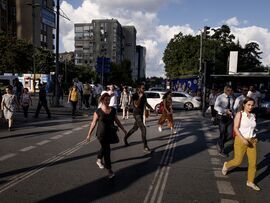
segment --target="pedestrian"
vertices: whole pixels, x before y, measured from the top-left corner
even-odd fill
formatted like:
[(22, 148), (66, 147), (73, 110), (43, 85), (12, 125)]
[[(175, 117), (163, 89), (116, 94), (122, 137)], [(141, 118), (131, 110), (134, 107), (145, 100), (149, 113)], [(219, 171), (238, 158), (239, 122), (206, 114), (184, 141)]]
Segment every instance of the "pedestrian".
[(254, 182), (256, 171), (257, 144), (256, 131), (255, 133), (256, 123), (256, 119), (255, 114), (251, 113), (255, 105), (255, 99), (248, 97), (246, 97), (242, 105), (242, 110), (236, 114), (234, 121), (234, 131), (236, 135), (234, 143), (234, 159), (227, 162), (224, 162), (222, 170), (223, 175), (226, 175), (230, 168), (238, 166), (242, 163), (243, 158), (245, 154), (247, 154), (248, 162), (248, 173), (246, 185), (254, 190), (259, 191), (260, 189)]
[(72, 107), (72, 118), (75, 118), (76, 114), (76, 110), (79, 98), (79, 94), (80, 94), (77, 86), (76, 85), (72, 85), (74, 86), (70, 89), (68, 97), (68, 103), (71, 103)]
[(165, 122), (167, 120), (168, 127), (171, 129), (171, 133), (174, 134), (176, 134), (177, 133), (174, 127), (173, 117), (172, 100), (172, 94), (171, 90), (168, 90), (163, 96), (163, 102), (164, 108), (161, 116), (158, 121), (158, 128), (159, 132), (162, 132), (162, 126)]
[(247, 96), (248, 91), (248, 87), (247, 86), (243, 86), (241, 90), (242, 94), (236, 98), (234, 103), (233, 108), (234, 114), (235, 114), (242, 109), (242, 103), (245, 99)]
[(47, 118), (51, 119), (51, 114), (49, 109), (48, 107), (47, 100), (46, 95), (47, 97), (46, 90), (46, 84), (42, 84), (40, 83), (38, 84), (39, 92), (39, 98), (37, 107), (34, 118), (38, 118), (41, 108), (44, 107), (45, 110), (47, 114)]
[(16, 106), (19, 111), (19, 104), (16, 96), (13, 94), (12, 89), (9, 85), (5, 90), (6, 90), (6, 95), (5, 93), (2, 97), (1, 105), (1, 109), (3, 112), (4, 117), (7, 121), (8, 119), (8, 130), (11, 132), (14, 119), (15, 112)]
[(131, 97), (127, 87), (125, 86), (123, 89), (122, 93), (121, 94), (120, 101), (120, 105), (123, 112), (122, 117), (122, 119), (128, 119), (129, 117), (129, 106), (131, 101)]
[(210, 95), (209, 96), (209, 104), (211, 111), (211, 122), (212, 120), (213, 124), (216, 124), (216, 116), (217, 112), (214, 108), (215, 102), (219, 94), (218, 93), (217, 89), (215, 88), (214, 87), (211, 91)]
[(80, 110), (82, 109), (83, 97), (83, 85), (81, 81), (80, 82), (78, 78), (74, 78), (73, 82), (74, 84), (72, 85), (76, 85), (79, 93), (79, 101), (78, 99), (79, 104), (79, 108)]
[(21, 100), (21, 96), (23, 91), (23, 85), (19, 80), (18, 78), (15, 78), (13, 82), (13, 93), (14, 93), (16, 97), (18, 102), (22, 101)]
[(109, 106), (115, 108), (117, 112), (118, 107), (117, 96), (117, 90), (116, 92), (115, 87), (112, 83), (109, 87), (109, 90), (107, 91), (108, 93), (111, 97)]
[(227, 140), (227, 139), (232, 137), (233, 117), (233, 112), (232, 110), (234, 101), (232, 95), (232, 90), (231, 86), (227, 85), (224, 88), (224, 93), (218, 96), (216, 100), (214, 108), (217, 112), (217, 116), (218, 118), (220, 135), (217, 144), (217, 148), (219, 152), (219, 155), (225, 157), (228, 155), (224, 153), (224, 145)]
[(97, 123), (98, 123), (98, 125), (96, 135), (99, 141), (101, 146), (100, 150), (98, 154), (96, 164), (100, 167), (98, 168), (103, 169), (105, 167), (108, 171), (108, 178), (113, 178), (115, 175), (113, 171), (112, 170), (110, 152), (111, 152), (110, 145), (110, 138), (112, 130), (111, 126), (114, 126), (114, 122), (120, 127), (125, 134), (126, 135), (126, 131), (117, 117), (117, 113), (115, 108), (109, 106), (110, 100), (110, 96), (108, 93), (104, 93), (100, 98), (100, 102), (102, 103), (101, 107), (97, 109), (94, 113), (93, 118), (88, 134), (86, 138), (87, 141), (90, 141), (92, 134)]
[(135, 132), (140, 128), (141, 132), (142, 139), (145, 153), (151, 153), (151, 151), (148, 146), (147, 144), (146, 133), (146, 127), (143, 122), (143, 117), (144, 111), (146, 106), (153, 111), (155, 110), (147, 103), (147, 99), (145, 93), (144, 94), (145, 88), (144, 84), (140, 84), (137, 89), (137, 92), (132, 96), (133, 110), (133, 115), (135, 120), (134, 125), (129, 131), (125, 137), (124, 138), (124, 142), (125, 146), (129, 146), (129, 144), (127, 141), (128, 138)]
[(257, 120), (258, 120), (259, 106), (260, 108), (261, 98), (261, 94), (256, 88), (254, 85), (250, 85), (249, 90), (247, 94), (247, 96), (253, 98), (255, 101), (255, 105), (253, 111), (255, 115)]
[(24, 88), (23, 91), (21, 98), (20, 104), (21, 104), (24, 114), (24, 120), (26, 121), (28, 117), (28, 112), (30, 104), (32, 107), (32, 100), (28, 90), (28, 88)]
[(89, 101), (90, 96), (91, 92), (91, 87), (89, 83), (87, 81), (83, 86), (83, 101), (85, 102), (83, 102), (86, 109), (89, 109), (90, 108)]

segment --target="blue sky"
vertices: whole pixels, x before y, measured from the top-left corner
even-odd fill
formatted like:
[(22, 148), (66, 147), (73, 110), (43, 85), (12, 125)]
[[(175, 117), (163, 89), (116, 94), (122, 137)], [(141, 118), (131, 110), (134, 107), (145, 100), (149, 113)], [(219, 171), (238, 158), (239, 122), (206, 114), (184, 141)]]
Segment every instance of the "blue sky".
[(225, 1), (211, 0), (60, 0), (61, 8), (68, 16), (72, 21), (68, 21), (63, 19), (60, 20), (60, 34), (61, 40), (60, 47), (60, 51), (74, 51), (74, 23), (83, 22), (91, 22), (92, 19), (109, 18), (115, 18), (123, 25), (134, 25), (137, 30), (137, 44), (144, 45), (147, 49), (147, 68), (146, 72), (147, 76), (164, 76), (164, 65), (162, 61), (162, 56), (164, 49), (169, 41), (173, 36), (181, 31), (182, 33), (195, 35), (206, 25), (212, 27), (219, 27), (223, 24), (229, 25), (232, 32), (240, 42), (243, 45), (251, 41), (255, 41), (259, 44), (262, 51), (264, 52), (262, 62), (266, 65), (270, 65), (270, 25), (269, 27), (270, 14), (269, 10), (270, 6), (270, 0), (264, 0), (255, 1), (251, 0), (229, 0)]

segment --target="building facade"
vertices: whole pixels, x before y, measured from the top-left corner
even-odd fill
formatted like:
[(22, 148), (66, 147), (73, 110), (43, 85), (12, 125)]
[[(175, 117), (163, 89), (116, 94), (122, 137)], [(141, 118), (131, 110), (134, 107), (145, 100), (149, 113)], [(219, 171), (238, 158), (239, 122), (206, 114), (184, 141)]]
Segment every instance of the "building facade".
[(136, 34), (137, 32), (134, 26), (123, 26), (123, 30), (124, 46), (124, 53), (123, 58), (129, 60), (131, 64), (132, 76), (133, 81), (137, 80), (138, 70), (135, 63), (136, 59)]
[(137, 74), (137, 78), (136, 76), (137, 81), (140, 81), (146, 78), (146, 48), (142, 46), (138, 45), (136, 47), (136, 64)]
[(120, 24), (117, 20), (113, 19), (104, 19), (100, 20), (93, 20), (92, 23), (83, 23), (75, 24), (75, 65), (87, 65), (94, 69), (95, 69), (98, 57), (106, 57), (111, 59), (111, 62), (120, 63), (123, 59), (122, 49), (123, 45), (122, 38), (123, 40), (122, 33), (122, 28)]
[(0, 0), (0, 14), (1, 18), (0, 25), (0, 32), (4, 33), (10, 36), (15, 37), (18, 39), (23, 39), (33, 43), (35, 47), (41, 47), (46, 48), (50, 50), (54, 50), (54, 43), (53, 43), (55, 36), (53, 32), (55, 20), (54, 7), (54, 0), (31, 0), (27, 1), (21, 0)]

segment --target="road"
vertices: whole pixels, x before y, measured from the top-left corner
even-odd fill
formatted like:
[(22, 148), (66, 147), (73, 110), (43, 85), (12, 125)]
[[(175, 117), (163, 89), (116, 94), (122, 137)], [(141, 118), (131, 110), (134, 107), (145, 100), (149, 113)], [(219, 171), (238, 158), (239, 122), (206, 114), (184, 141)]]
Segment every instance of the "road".
[[(246, 187), (247, 168), (247, 161), (243, 162), (242, 166), (235, 169), (226, 176), (221, 175), (221, 170), (223, 163), (226, 159), (218, 156), (215, 145), (218, 134), (218, 130), (216, 126), (211, 125), (208, 118), (203, 118), (199, 111), (179, 111), (174, 113), (176, 126), (178, 133), (172, 136), (169, 129), (165, 127), (161, 134), (157, 128), (157, 117), (153, 114), (147, 121), (147, 134), (149, 147), (155, 151), (151, 154), (144, 154), (139, 130), (129, 140), (131, 146), (125, 148), (122, 142), (112, 145), (112, 166), (117, 176), (112, 180), (108, 180), (106, 171), (99, 169), (95, 163), (99, 145), (95, 137), (87, 144), (84, 140), (88, 132), (91, 116), (80, 116), (72, 120), (69, 115), (60, 114), (55, 116), (50, 120), (43, 118), (26, 122), (18, 122), (14, 131), (8, 132), (4, 129), (0, 129), (0, 203), (55, 202), (86, 202), (203, 202), (220, 202), (224, 203), (245, 202), (267, 202), (270, 197), (270, 183), (269, 179), (270, 167), (269, 140), (270, 121), (265, 119), (259, 119), (258, 168), (256, 181), (263, 191), (256, 192)], [(133, 122), (133, 118), (121, 121), (126, 129), (131, 129)], [(232, 159), (232, 141), (228, 141), (227, 149)], [(118, 136), (124, 137), (121, 131)]]

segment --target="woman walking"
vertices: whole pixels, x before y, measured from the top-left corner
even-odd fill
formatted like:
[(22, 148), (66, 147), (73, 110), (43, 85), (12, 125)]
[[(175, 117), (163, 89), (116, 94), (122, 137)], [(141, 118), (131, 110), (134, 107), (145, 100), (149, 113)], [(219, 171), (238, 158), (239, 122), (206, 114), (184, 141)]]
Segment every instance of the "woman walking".
[(128, 88), (125, 86), (122, 93), (121, 92), (120, 104), (122, 111), (123, 109), (123, 114), (122, 119), (128, 119), (129, 117), (129, 107), (131, 99), (130, 95), (128, 91)]
[(176, 134), (176, 131), (174, 127), (173, 118), (172, 103), (171, 90), (168, 90), (164, 95), (162, 99), (163, 99), (163, 101), (164, 109), (160, 118), (159, 119), (158, 123), (159, 127), (158, 128), (159, 132), (162, 132), (162, 126), (167, 119), (168, 126), (171, 130), (172, 135), (173, 134)]
[(32, 107), (32, 100), (30, 94), (28, 92), (28, 88), (24, 88), (23, 91), (23, 92), (20, 103), (21, 103), (22, 108), (23, 108), (25, 122), (27, 120), (28, 116), (28, 111), (30, 104)]
[(100, 97), (101, 107), (97, 109), (94, 113), (93, 118), (88, 134), (86, 138), (87, 141), (90, 141), (92, 134), (97, 123), (98, 123), (97, 131), (96, 135), (100, 143), (101, 147), (101, 148), (98, 154), (96, 164), (100, 167), (98, 168), (103, 169), (105, 167), (108, 171), (108, 178), (113, 178), (115, 175), (112, 170), (111, 164), (110, 151), (111, 153), (110, 144), (110, 138), (112, 131), (111, 125), (112, 126), (113, 126), (115, 121), (125, 134), (126, 136), (127, 132), (126, 131), (120, 122), (117, 117), (116, 110), (115, 108), (109, 106), (110, 100), (110, 95), (107, 93), (105, 93)]
[(234, 120), (234, 132), (236, 136), (234, 143), (234, 158), (228, 162), (224, 162), (222, 170), (223, 175), (226, 175), (229, 169), (233, 167), (239, 166), (242, 162), (243, 157), (246, 152), (248, 159), (248, 175), (246, 185), (254, 190), (259, 191), (260, 189), (254, 182), (256, 171), (256, 158), (257, 154), (256, 145), (257, 142), (255, 130), (256, 126), (256, 122), (255, 115), (251, 113), (253, 109), (255, 104), (255, 100), (251, 98), (247, 97), (242, 104), (242, 111), (238, 112), (237, 113)]
[(17, 107), (19, 110), (19, 104), (16, 97), (12, 92), (12, 87), (8, 86), (7, 88), (6, 86), (6, 94), (3, 95), (1, 103), (1, 108), (3, 111), (4, 117), (7, 121), (8, 119), (8, 130), (11, 131), (12, 129), (13, 122), (14, 118), (15, 108)]
[(72, 107), (72, 118), (75, 118), (76, 113), (76, 109), (79, 97), (79, 93), (78, 89), (76, 85), (73, 85), (73, 86), (70, 90), (68, 98), (68, 103), (71, 103)]

